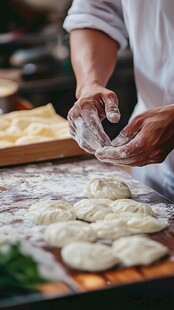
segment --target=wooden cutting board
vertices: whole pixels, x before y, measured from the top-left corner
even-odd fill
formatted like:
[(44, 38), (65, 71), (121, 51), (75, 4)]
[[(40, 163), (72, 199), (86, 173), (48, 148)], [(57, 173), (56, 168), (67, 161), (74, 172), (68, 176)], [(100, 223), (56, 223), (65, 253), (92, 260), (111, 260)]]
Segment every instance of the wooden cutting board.
[[(10, 122), (9, 127), (14, 120), (20, 121), (22, 117), (27, 119), (30, 123), (26, 127), (33, 124), (37, 124), (38, 121), (37, 118), (33, 121), (32, 116), (38, 117), (40, 125), (41, 118), (44, 126), (46, 120), (47, 122), (46, 124), (50, 126), (52, 124), (60, 126), (55, 131), (60, 129), (60, 135), (57, 135), (51, 139), (50, 135), (44, 136), (40, 133), (40, 137), (46, 141), (41, 141), (33, 143), (29, 143), (16, 144), (16, 142), (12, 140), (9, 141), (15, 144), (14, 145), (2, 148), (0, 146), (0, 167), (9, 166), (14, 165), (41, 161), (58, 158), (64, 158), (82, 155), (86, 153), (84, 150), (79, 147), (75, 140), (73, 140), (69, 133), (68, 125), (68, 121), (56, 113), (56, 112), (52, 104), (48, 104), (37, 108), (32, 108), (32, 105), (29, 103), (18, 99), (18, 101), (14, 104), (19, 108), (15, 111), (2, 115), (0, 121), (6, 120)], [(25, 138), (30, 138), (31, 131), (24, 133), (22, 131), (22, 136)], [(11, 131), (8, 133), (6, 128), (1, 138), (2, 142), (5, 138), (5, 134), (10, 135)], [(20, 130), (20, 127), (16, 129)], [(13, 130), (12, 133), (13, 136)]]
[(52, 159), (64, 158), (82, 155), (87, 153), (79, 147), (75, 140), (71, 138), (67, 138), (65, 139), (59, 139), (55, 140), (36, 143), (22, 145), (18, 146), (14, 146), (0, 149), (0, 167), (9, 166), (19, 164), (29, 163), (47, 160)]
[[(150, 279), (159, 279), (162, 277), (174, 276), (174, 263), (173, 259), (174, 251), (174, 229), (173, 212), (174, 204), (156, 192), (135, 180), (127, 172), (116, 166), (102, 163), (94, 159), (76, 160), (78, 159), (58, 161), (56, 160), (45, 163), (38, 163), (16, 167), (4, 168), (0, 168), (1, 215), (6, 214), (5, 224), (0, 216), (0, 224), (5, 225), (9, 224), (12, 226), (17, 223), (19, 229), (21, 228), (24, 233), (28, 226), (27, 213), (30, 206), (40, 200), (55, 199), (62, 199), (67, 201), (72, 205), (79, 200), (84, 198), (83, 193), (84, 184), (93, 177), (114, 177), (119, 178), (126, 182), (130, 188), (132, 193), (132, 198), (138, 201), (148, 203), (158, 215), (168, 220), (170, 224), (169, 228), (161, 232), (149, 235), (149, 237), (160, 242), (169, 247), (170, 255), (149, 266), (140, 266), (131, 268), (115, 267), (105, 272), (97, 273), (81, 272), (68, 268), (63, 262), (61, 258), (59, 249), (38, 244), (38, 246), (53, 254), (59, 266), (65, 273), (64, 280), (59, 280), (54, 283), (52, 282), (40, 287), (41, 296), (44, 298), (54, 296), (60, 297), (65, 296), (70, 293), (73, 294), (109, 288), (116, 288), (120, 286), (144, 281)], [(18, 219), (17, 212), (21, 215)], [(15, 217), (10, 218), (10, 214)]]

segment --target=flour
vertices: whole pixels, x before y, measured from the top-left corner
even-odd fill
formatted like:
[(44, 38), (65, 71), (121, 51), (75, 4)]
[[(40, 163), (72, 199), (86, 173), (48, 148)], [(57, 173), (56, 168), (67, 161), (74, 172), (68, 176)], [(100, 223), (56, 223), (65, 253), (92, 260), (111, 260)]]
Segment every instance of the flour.
[(99, 142), (99, 138), (93, 134), (95, 133), (91, 131), (91, 128), (86, 125), (82, 118), (77, 118), (79, 119), (75, 120), (75, 123), (77, 130), (75, 138), (77, 142), (82, 148), (85, 147), (89, 146), (91, 149), (96, 150), (102, 147), (103, 145)]
[(112, 141), (111, 145), (116, 147), (125, 145), (126, 144), (130, 141), (130, 138), (122, 132), (120, 132), (120, 134)]
[[(118, 178), (126, 182), (131, 191), (133, 199), (149, 204), (158, 217), (171, 220), (174, 212), (174, 205), (148, 187), (140, 183), (136, 180), (132, 179), (131, 175), (117, 166), (112, 166), (109, 164), (104, 164), (94, 159), (90, 159), (61, 164), (59, 161), (50, 163), (31, 164), (15, 168), (16, 167), (1, 169), (0, 174), (1, 202), (0, 203), (0, 239), (1, 244), (12, 242), (19, 240), (24, 244), (27, 242), (31, 247), (40, 249), (47, 252), (44, 248), (49, 245), (44, 241), (45, 226), (41, 225), (34, 225), (27, 216), (29, 209), (33, 204), (50, 199), (61, 199), (67, 201), (71, 206), (82, 199), (84, 200), (83, 189), (88, 180), (95, 178)], [(50, 275), (54, 276), (54, 271), (51, 271)], [(44, 256), (43, 251), (41, 256)]]
[[(58, 165), (47, 163), (43, 165), (27, 165), (21, 169), (2, 169), (0, 175), (0, 186), (6, 189), (1, 194), (1, 198), (0, 211), (12, 212), (15, 216), (15, 220), (21, 220), (21, 217), (26, 215), (25, 213), (32, 204), (47, 199), (64, 199), (71, 204), (74, 203), (80, 199), (84, 198), (82, 191), (87, 181), (95, 177), (100, 178), (112, 178), (117, 177), (126, 182), (130, 189), (133, 196), (137, 201), (141, 198), (141, 202), (151, 203), (153, 207), (153, 202), (155, 193), (152, 189), (140, 183), (136, 180), (132, 178), (130, 174), (117, 167), (110, 169), (111, 166), (107, 164), (102, 164), (92, 159), (92, 160), (78, 162), (78, 166), (74, 163)], [(166, 203), (164, 203), (164, 207), (160, 208), (162, 213), (166, 207)], [(24, 213), (20, 216), (19, 211)], [(168, 214), (172, 214), (168, 210)], [(8, 220), (11, 220), (10, 215)]]

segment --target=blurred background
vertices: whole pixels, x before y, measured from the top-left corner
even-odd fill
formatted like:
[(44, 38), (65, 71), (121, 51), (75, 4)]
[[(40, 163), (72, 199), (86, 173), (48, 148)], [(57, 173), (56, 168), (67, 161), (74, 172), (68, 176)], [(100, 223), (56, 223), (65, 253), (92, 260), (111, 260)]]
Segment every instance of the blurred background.
[[(35, 107), (41, 106), (51, 102), (54, 106), (57, 113), (66, 118), (69, 110), (75, 102), (75, 91), (76, 83), (70, 60), (69, 51), (69, 37), (62, 27), (63, 22), (69, 8), (73, 0), (0, 0), (0, 78), (10, 79), (18, 82), (19, 86), (18, 95), (31, 103)], [(117, 93), (122, 117), (120, 122), (116, 126), (105, 120), (103, 123), (104, 128), (111, 138), (115, 137), (119, 132), (127, 123), (134, 107), (136, 103), (136, 90), (133, 71), (132, 61), (132, 55), (129, 48), (119, 53), (119, 58), (117, 67), (108, 83), (108, 87)]]

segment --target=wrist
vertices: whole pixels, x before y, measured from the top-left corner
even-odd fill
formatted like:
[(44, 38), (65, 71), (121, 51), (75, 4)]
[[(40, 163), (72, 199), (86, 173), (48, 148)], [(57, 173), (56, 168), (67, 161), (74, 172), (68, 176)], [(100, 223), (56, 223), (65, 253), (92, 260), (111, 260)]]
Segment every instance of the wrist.
[(85, 82), (86, 83), (81, 83), (78, 85), (77, 83), (76, 94), (76, 98), (79, 99), (81, 97), (85, 97), (89, 96), (90, 93), (93, 93), (93, 90), (96, 90), (98, 88), (104, 87), (101, 82), (95, 79), (96, 80), (90, 80), (89, 82), (88, 78)]

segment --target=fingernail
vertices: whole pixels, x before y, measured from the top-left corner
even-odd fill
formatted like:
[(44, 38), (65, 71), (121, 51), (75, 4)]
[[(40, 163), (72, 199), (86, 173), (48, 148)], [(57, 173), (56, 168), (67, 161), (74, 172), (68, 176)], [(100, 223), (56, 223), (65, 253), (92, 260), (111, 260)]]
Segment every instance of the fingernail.
[(116, 112), (109, 112), (108, 114), (108, 118), (111, 120), (115, 121), (119, 121), (120, 117), (120, 114)]

